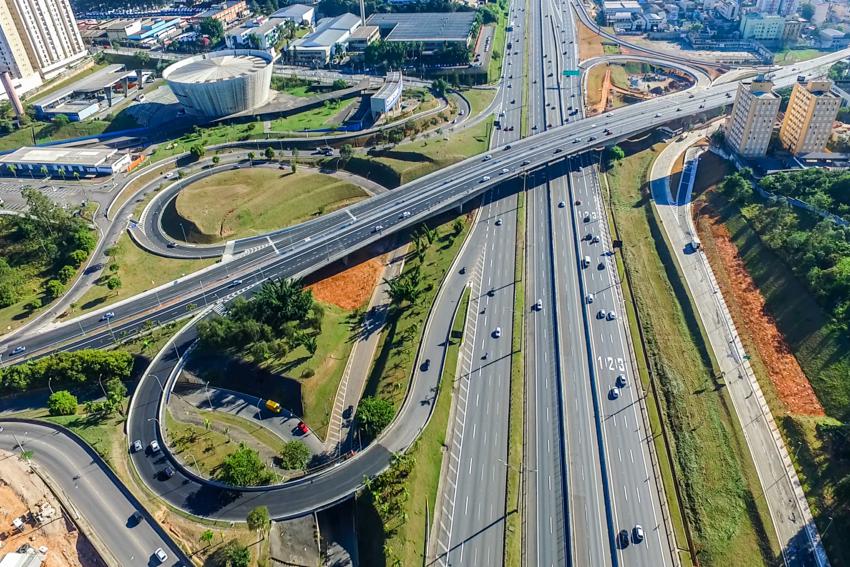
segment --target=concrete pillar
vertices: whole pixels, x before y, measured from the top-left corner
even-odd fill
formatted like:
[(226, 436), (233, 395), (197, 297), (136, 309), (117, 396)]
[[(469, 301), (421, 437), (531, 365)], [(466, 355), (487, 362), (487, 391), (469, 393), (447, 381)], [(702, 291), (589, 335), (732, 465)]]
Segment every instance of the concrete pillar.
[(103, 90), (106, 96), (108, 107), (112, 107), (112, 91), (111, 87), (107, 87)]
[(125, 98), (128, 96), (128, 91), (129, 79), (130, 78), (126, 77), (122, 79), (123, 94)]
[(24, 114), (24, 110), (20, 99), (13, 86), (10, 72), (6, 71), (0, 74), (0, 82), (2, 82), (4, 89), (9, 99), (11, 105), (15, 112), (18, 119), (21, 119)]
[(143, 76), (143, 69), (136, 69), (135, 72), (136, 72), (137, 82), (137, 90), (141, 90), (142, 88)]

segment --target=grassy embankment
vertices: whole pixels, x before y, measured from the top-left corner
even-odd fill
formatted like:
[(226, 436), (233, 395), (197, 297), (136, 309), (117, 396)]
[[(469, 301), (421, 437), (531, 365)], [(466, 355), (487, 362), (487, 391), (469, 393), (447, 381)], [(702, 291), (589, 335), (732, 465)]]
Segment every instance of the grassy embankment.
[[(454, 383), (457, 373), (459, 356), (470, 297), (470, 288), (466, 288), (460, 301), (453, 323), (435, 407), (429, 423), (410, 452), (416, 462), (416, 466), (403, 487), (410, 493), (405, 506), (406, 521), (392, 534), (385, 538), (384, 547), (367, 544), (359, 551), (364, 565), (378, 565), (389, 558), (384, 555), (385, 549), (389, 550), (393, 558), (400, 560), (400, 565), (419, 565), (423, 563), (423, 554), (426, 544), (426, 520), (434, 518), (439, 479), (444, 451)], [(378, 536), (374, 540), (381, 541), (382, 537)], [(426, 518), (426, 505), (429, 512)], [(371, 528), (366, 528), (367, 535)]]
[(491, 83), (496, 81), (501, 77), (502, 67), (504, 63), (507, 31), (505, 29), (508, 22), (508, 2), (497, 2), (492, 6), (499, 16), (498, 20), (494, 25), (495, 27), (490, 49), (491, 55), (489, 59), (488, 70), (488, 82)]
[(226, 171), (207, 177), (192, 184), (179, 194), (176, 201), (176, 209), (179, 216), (187, 221), (186, 230), (193, 242), (211, 243), (251, 236), (299, 223), (354, 203), (367, 197), (365, 191), (353, 184), (327, 175), (306, 171), (293, 172), (267, 168), (255, 168), (246, 170)]
[(271, 121), (271, 132), (296, 132), (304, 130), (311, 130), (325, 128), (331, 128), (339, 125), (340, 120), (335, 119), (356, 102), (356, 99), (340, 100), (328, 101), (322, 106), (290, 116), (276, 119)]
[[(701, 327), (653, 212), (647, 204), (649, 168), (662, 146), (657, 145), (626, 157), (608, 173), (613, 212), (624, 243), (623, 258), (635, 299), (652, 375), (660, 392), (661, 400), (647, 399), (648, 406), (660, 401), (661, 416), (673, 437), (675, 469), (681, 485), (685, 507), (684, 514), (690, 526), (700, 562), (704, 565), (723, 565), (748, 557), (755, 563), (773, 563), (779, 553), (769, 515), (747, 447), (731, 403), (716, 376), (716, 365), (707, 349)], [(668, 472), (665, 479), (672, 516), (677, 517), (677, 505), (670, 486), (672, 479)], [(630, 319), (636, 350), (640, 347), (638, 330)], [(680, 546), (686, 546), (679, 526), (676, 531)], [(664, 461), (664, 452), (659, 449), (659, 459)], [(649, 383), (644, 388), (651, 394)]]
[(709, 202), (726, 227), (743, 263), (765, 300), (765, 306), (814, 389), (827, 415), (822, 417), (791, 414), (782, 402), (748, 328), (742, 322), (739, 308), (730, 291), (730, 275), (718, 256), (712, 239), (706, 239), (706, 251), (749, 355), (751, 364), (785, 440), (820, 531), (828, 530), (823, 540), (832, 564), (836, 566), (850, 565), (850, 552), (840, 535), (850, 532), (850, 510), (840, 494), (840, 485), (850, 479), (850, 462), (846, 457), (846, 439), (837, 432), (842, 421), (846, 423), (850, 396), (850, 340), (839, 330), (781, 258), (766, 247), (740, 210), (715, 192), (708, 194)]
[(774, 64), (781, 65), (789, 65), (809, 60), (823, 55), (825, 52), (820, 50), (807, 48), (805, 49), (785, 49), (775, 52)]

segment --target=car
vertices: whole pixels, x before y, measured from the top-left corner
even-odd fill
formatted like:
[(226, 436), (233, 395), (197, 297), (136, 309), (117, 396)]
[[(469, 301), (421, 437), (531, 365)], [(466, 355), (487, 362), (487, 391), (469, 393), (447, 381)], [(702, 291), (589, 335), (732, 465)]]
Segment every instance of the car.
[(465, 114), (464, 110), (461, 110), (458, 112), (459, 116), (463, 116)]
[(622, 388), (626, 386), (627, 382), (626, 376), (622, 374), (621, 374), (617, 376), (616, 381), (616, 386)]
[(525, 166), (530, 164), (530, 161), (528, 160), (524, 160), (521, 165)]
[(504, 148), (505, 151), (510, 150), (512, 148), (511, 144), (507, 144)]
[(582, 266), (583, 268), (587, 268), (590, 264), (591, 260), (589, 256), (584, 256), (584, 258), (582, 260)]
[(297, 423), (297, 428), (300, 433), (305, 435), (309, 433), (309, 429), (303, 421), (299, 421), (298, 425)]
[(600, 262), (597, 267), (598, 270), (604, 270), (605, 268), (606, 267), (604, 262)]
[(381, 232), (383, 230), (383, 226), (381, 225), (377, 225), (373, 228), (372, 232), (375, 233)]
[(656, 113), (655, 116), (655, 118), (657, 118), (661, 117), (661, 113)]
[(343, 411), (342, 416), (345, 419), (350, 419), (354, 414), (354, 405), (350, 405)]
[(692, 93), (690, 93), (688, 98), (691, 99), (695, 98), (695, 95)]
[(584, 222), (590, 222), (591, 220), (591, 214), (587, 212), (586, 212), (583, 219)]
[(131, 447), (131, 451), (135, 453), (136, 452), (140, 452), (142, 449), (142, 445), (141, 441), (137, 439), (132, 443)]
[(495, 289), (491, 288), (487, 293), (488, 297), (494, 297), (495, 293)]
[(398, 217), (401, 219), (408, 218), (411, 216), (411, 212), (409, 211), (405, 211)]
[(506, 174), (510, 172), (511, 171), (507, 168), (503, 168), (502, 167), (501, 174)]
[(591, 293), (590, 293), (586, 295), (585, 300), (587, 304), (589, 304), (593, 303), (594, 299), (594, 295)]
[(582, 202), (580, 199), (576, 199), (574, 203), (575, 203), (575, 205), (579, 206), (583, 203)]
[(154, 555), (159, 562), (164, 563), (168, 558), (168, 557), (165, 551), (161, 548), (157, 548), (154, 553)]
[(617, 541), (618, 545), (622, 550), (628, 547), (630, 543), (629, 534), (628, 530), (624, 529), (618, 533)]
[(514, 105), (516, 102), (515, 98), (514, 100), (513, 98), (510, 103), (510, 104)]
[(493, 337), (496, 338), (500, 338), (502, 334), (501, 329), (500, 327), (496, 327), (494, 331), (493, 332)]
[(600, 309), (597, 314), (597, 319), (605, 319), (607, 313), (605, 309)]
[(554, 154), (558, 154), (563, 152), (563, 149), (561, 148), (557, 148), (554, 150)]
[(169, 465), (164, 468), (161, 472), (163, 478), (171, 478), (174, 476), (175, 472), (174, 468)]
[(542, 299), (538, 299), (536, 302), (534, 307), (536, 311), (541, 311), (542, 309), (543, 304), (542, 303)]
[(167, 244), (167, 248), (174, 248), (176, 247), (176, 243), (172, 242), (168, 242)]
[(504, 117), (505, 115), (505, 111), (501, 111), (499, 114), (500, 117)]
[(101, 262), (96, 264), (92, 265), (87, 268), (86, 269), (84, 273), (87, 274), (91, 274), (100, 271), (103, 267), (104, 266)]
[(486, 182), (490, 180), (491, 179), (490, 176), (489, 176), (486, 175), (481, 178), (481, 182)]
[(482, 161), (488, 161), (492, 159), (492, 155), (490, 154), (486, 154), (483, 159)]
[(243, 280), (241, 279), (235, 279), (237, 280), (233, 280), (229, 285), (230, 288), (239, 286), (243, 284)]
[(595, 244), (599, 242), (600, 240), (598, 236), (593, 236), (591, 240), (591, 244)]
[(593, 237), (593, 234), (591, 233), (587, 233), (583, 238), (582, 240), (589, 241), (591, 241)]
[(501, 218), (498, 218), (495, 222), (496, 226), (501, 226), (503, 222)]
[(636, 543), (641, 543), (644, 538), (644, 531), (641, 525), (639, 524), (634, 527), (633, 532), (633, 538)]
[(142, 513), (137, 510), (133, 512), (128, 520), (127, 525), (129, 527), (134, 527), (140, 524), (143, 519)]
[(145, 99), (146, 98), (144, 94), (140, 94), (137, 98), (138, 103), (139, 102), (143, 102)]
[(420, 370), (423, 372), (427, 372), (430, 367), (430, 363), (431, 363), (430, 359), (425, 359), (421, 365), (420, 366)]
[(558, 206), (558, 208), (565, 208), (565, 202), (563, 201), (559, 201)]
[(157, 440), (152, 440), (149, 445), (150, 452), (152, 453), (156, 453), (160, 451), (160, 447)]
[(26, 347), (24, 346), (17, 346), (19, 347), (15, 347), (11, 352), (11, 355), (16, 355), (22, 353), (26, 351)]
[(115, 316), (114, 312), (109, 312), (105, 313), (101, 316), (100, 321), (107, 321), (111, 319)]
[(466, 273), (466, 267), (464, 266), (460, 268), (459, 273), (462, 275)]
[(609, 311), (607, 315), (607, 320), (612, 321), (610, 320), (615, 320), (617, 319), (617, 315), (615, 311)]
[(597, 137), (591, 136), (589, 138), (588, 136), (588, 141), (591, 142), (597, 139), (595, 138)]
[(614, 387), (609, 391), (609, 395), (610, 399), (614, 400), (619, 398), (620, 394), (620, 392), (619, 388), (615, 387)]

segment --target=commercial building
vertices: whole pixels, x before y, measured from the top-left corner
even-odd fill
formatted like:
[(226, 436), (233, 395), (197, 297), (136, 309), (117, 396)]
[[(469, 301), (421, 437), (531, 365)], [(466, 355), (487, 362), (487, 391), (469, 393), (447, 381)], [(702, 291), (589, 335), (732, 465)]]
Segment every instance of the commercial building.
[(850, 40), (845, 33), (835, 29), (829, 28), (825, 29), (821, 29), (818, 33), (818, 43), (821, 48), (837, 50), (847, 47)]
[(748, 13), (742, 17), (739, 30), (741, 34), (742, 39), (750, 39), (766, 41), (771, 41), (780, 40), (783, 36), (785, 25), (785, 20), (784, 16), (755, 13)]
[(367, 20), (367, 25), (378, 27), (383, 41), (390, 42), (415, 42), (421, 44), (425, 52), (438, 50), (451, 44), (461, 44), (467, 48), (470, 44), (472, 28), (475, 18), (475, 12), (454, 12), (452, 13), (380, 13), (372, 14)]
[(48, 175), (62, 175), (72, 178), (76, 172), (80, 177), (110, 175), (125, 171), (132, 160), (131, 154), (120, 152), (113, 148), (36, 147), (23, 147), (0, 156), (0, 174), (8, 176), (27, 177), (44, 177), (46, 169)]
[(332, 53), (339, 49), (345, 50), (352, 33), (360, 26), (361, 21), (359, 17), (349, 13), (345, 13), (339, 16), (320, 20), (315, 30), (301, 38), (294, 41), (290, 44), (288, 51), (291, 61), (297, 65), (318, 66), (325, 66), (330, 60)]
[(799, 82), (795, 84), (780, 128), (779, 138), (782, 146), (794, 154), (804, 154), (823, 151), (831, 135), (833, 124), (841, 104), (841, 98), (831, 92), (832, 80), (814, 80), (807, 83)]
[(740, 6), (737, 0), (722, 0), (715, 5), (714, 8), (718, 15), (726, 20), (731, 21), (737, 20), (740, 13)]
[(226, 26), (249, 13), (249, 9), (245, 0), (227, 0), (227, 1), (212, 5), (209, 9), (199, 13), (192, 17), (192, 23), (198, 23), (207, 18), (212, 18), (221, 22)]
[(603, 14), (607, 25), (614, 25), (616, 21), (624, 22), (627, 18), (630, 22), (632, 14), (640, 14), (643, 10), (639, 2), (635, 0), (607, 0), (603, 2)]
[(300, 26), (313, 26), (315, 22), (315, 7), (301, 4), (292, 4), (274, 12), (270, 17), (275, 18), (280, 18), (291, 21)]
[(141, 88), (144, 81), (150, 74), (140, 70), (126, 70), (123, 64), (112, 64), (52, 93), (34, 101), (33, 105), (39, 118), (50, 119), (60, 114), (66, 115), (71, 121), (78, 121), (90, 117), (102, 109), (109, 107), (128, 95), (132, 88)]
[(364, 52), (367, 46), (380, 38), (380, 31), (377, 26), (365, 25), (357, 28), (350, 36), (348, 42), (348, 51), (353, 52)]
[(164, 70), (163, 77), (187, 114), (209, 118), (216, 118), (250, 110), (261, 106), (266, 103), (270, 95), (270, 83), (272, 72), (272, 57), (267, 51), (242, 49), (243, 50), (225, 50), (193, 56), (174, 63)]
[(781, 40), (786, 43), (794, 43), (799, 41), (801, 33), (806, 21), (799, 17), (795, 16), (790, 16), (786, 18), (785, 25)]
[(382, 114), (389, 112), (399, 104), (403, 90), (403, 82), (402, 73), (398, 72), (391, 72), (387, 74), (384, 84), (370, 99), (370, 109), (373, 117)]
[(17, 111), (22, 111), (19, 96), (41, 85), (43, 81), (54, 77), (85, 57), (87, 53), (68, 0), (1, 0), (0, 5), (0, 72), (5, 92)]
[(168, 17), (164, 18), (156, 18), (146, 19), (140, 22), (139, 30), (127, 35), (128, 40), (134, 42), (156, 41), (171, 31), (179, 28), (182, 24), (182, 19), (178, 17)]
[(232, 29), (225, 33), (225, 42), (228, 48), (233, 49), (243, 48), (269, 50), (276, 45), (280, 37), (281, 31), (287, 22), (284, 18), (270, 17), (266, 18), (261, 16), (250, 20)]
[(760, 76), (751, 82), (739, 84), (732, 112), (724, 127), (726, 141), (733, 150), (745, 158), (765, 156), (770, 141), (776, 117), (782, 100), (773, 90), (773, 83)]
[(768, 15), (777, 14), (783, 16), (787, 16), (795, 14), (799, 7), (799, 0), (759, 0), (756, 4), (756, 10), (760, 13)]

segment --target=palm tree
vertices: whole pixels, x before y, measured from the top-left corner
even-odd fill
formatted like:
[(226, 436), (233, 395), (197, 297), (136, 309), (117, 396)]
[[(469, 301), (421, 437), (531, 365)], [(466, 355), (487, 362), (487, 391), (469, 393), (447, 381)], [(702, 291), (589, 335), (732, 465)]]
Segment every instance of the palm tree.
[(77, 181), (81, 180), (80, 179), (80, 173), (76, 171), (74, 171), (73, 174), (74, 179)]
[(48, 168), (44, 165), (43, 164), (40, 168), (40, 172), (45, 178), (46, 179), (48, 178), (49, 174)]
[(6, 167), (13, 175), (15, 177), (17, 177), (16, 171), (17, 169), (15, 165), (13, 164), (7, 164)]
[(255, 154), (254, 152), (249, 152), (248, 155), (247, 153), (251, 166), (253, 166), (253, 162), (255, 158)]
[(66, 182), (66, 173), (65, 168), (60, 166), (58, 169), (58, 173), (62, 176), (64, 182), (65, 180)]

